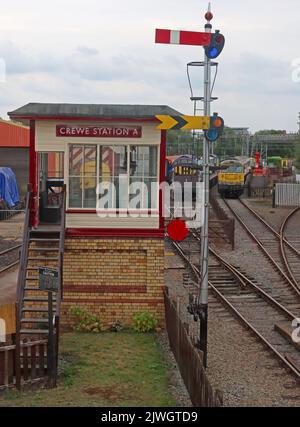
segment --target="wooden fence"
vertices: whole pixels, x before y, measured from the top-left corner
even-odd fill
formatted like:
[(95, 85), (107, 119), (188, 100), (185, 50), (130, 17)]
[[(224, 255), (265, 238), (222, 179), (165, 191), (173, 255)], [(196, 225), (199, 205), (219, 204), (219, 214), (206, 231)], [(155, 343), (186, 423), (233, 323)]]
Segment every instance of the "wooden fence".
[(221, 392), (213, 389), (209, 381), (204, 368), (202, 352), (197, 349), (192, 342), (187, 330), (182, 322), (175, 306), (169, 297), (168, 292), (168, 288), (165, 288), (164, 296), (165, 298), (166, 324), (170, 345), (173, 352), (183, 379), (191, 399), (193, 406), (198, 407), (218, 407), (223, 406), (223, 398)]
[[(22, 386), (42, 381), (46, 381), (47, 369), (47, 340), (42, 340), (38, 341), (34, 341), (22, 342), (21, 346), (20, 369), (22, 381), (21, 379)], [(16, 386), (16, 344), (0, 346), (0, 390)]]

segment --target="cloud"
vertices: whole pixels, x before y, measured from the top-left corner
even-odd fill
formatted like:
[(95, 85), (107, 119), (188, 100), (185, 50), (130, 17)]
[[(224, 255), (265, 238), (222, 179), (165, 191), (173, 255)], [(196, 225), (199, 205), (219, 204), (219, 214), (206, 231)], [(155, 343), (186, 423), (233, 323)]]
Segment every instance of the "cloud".
[[(203, 49), (198, 47), (154, 45), (154, 28), (174, 28), (202, 30), (204, 22), (203, 15), (208, 1), (191, 0), (175, 6), (172, 0), (146, 2), (117, 0), (111, 3), (94, 0), (54, 0), (45, 4), (35, 0), (15, 0), (13, 4), (7, 2), (2, 5), (0, 23), (3, 40), (0, 44), (0, 57), (4, 58), (7, 68), (7, 83), (0, 83), (0, 115), (5, 116), (6, 112), (29, 102), (70, 102), (157, 103), (168, 104), (181, 111), (188, 113), (193, 111), (186, 74), (186, 62), (203, 60)], [(219, 60), (219, 72), (214, 94), (220, 98), (213, 106), (225, 119), (228, 124), (238, 126), (251, 126), (253, 130), (266, 127), (293, 130), (297, 128), (300, 83), (293, 83), (291, 61), (300, 56), (298, 44), (300, 33), (298, 22), (300, 4), (299, 0), (264, 0), (251, 0), (218, 2), (213, 1), (214, 25), (226, 35), (226, 46)], [(193, 70), (194, 89), (203, 94), (203, 78), (201, 70)]]
[(94, 48), (90, 48), (85, 46), (78, 46), (77, 51), (82, 54), (84, 55), (91, 56), (96, 55), (100, 52), (98, 50)]

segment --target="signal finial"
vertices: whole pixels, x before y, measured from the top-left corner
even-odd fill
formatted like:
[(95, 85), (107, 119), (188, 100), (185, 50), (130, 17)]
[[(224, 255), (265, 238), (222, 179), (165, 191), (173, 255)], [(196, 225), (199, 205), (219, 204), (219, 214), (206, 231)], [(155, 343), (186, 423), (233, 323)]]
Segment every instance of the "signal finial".
[(209, 3), (208, 6), (208, 10), (205, 15), (205, 19), (209, 22), (213, 19), (213, 15), (211, 11), (211, 3)]

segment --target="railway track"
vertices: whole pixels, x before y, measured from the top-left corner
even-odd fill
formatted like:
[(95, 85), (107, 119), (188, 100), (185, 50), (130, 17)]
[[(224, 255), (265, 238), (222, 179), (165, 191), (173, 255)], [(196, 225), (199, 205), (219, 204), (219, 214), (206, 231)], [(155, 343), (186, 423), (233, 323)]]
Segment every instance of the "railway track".
[[(280, 247), (280, 251), (284, 266), (290, 278), (295, 284), (299, 289), (300, 277), (300, 269), (299, 265), (300, 257), (300, 232), (297, 239), (297, 234), (296, 232), (299, 227), (299, 222), (300, 222), (298, 217), (298, 224), (293, 224), (293, 232), (288, 238), (285, 234), (289, 224), (293, 221), (290, 221), (295, 218), (297, 213), (300, 212), (300, 208), (297, 208), (291, 211), (286, 217), (282, 223), (279, 232), (253, 209), (245, 203), (240, 199), (240, 203), (244, 206), (261, 222), (276, 236), (279, 241)], [(299, 267), (297, 269), (294, 267)]]
[[(274, 356), (282, 362), (286, 368), (292, 372), (299, 381), (300, 379), (300, 345), (293, 343), (291, 336), (291, 323), (295, 319), (295, 315), (287, 308), (279, 303), (270, 295), (261, 289), (254, 280), (248, 277), (234, 266), (229, 263), (214, 250), (210, 247), (210, 252), (212, 256), (209, 268), (209, 281), (210, 293), (221, 302), (224, 307), (228, 310), (270, 350)], [(190, 244), (188, 249), (184, 247), (185, 243), (180, 244), (173, 242), (173, 246), (180, 256), (188, 265), (195, 279), (192, 283), (195, 287), (194, 292), (198, 292), (196, 284), (200, 277), (200, 273), (196, 263), (191, 261)], [(199, 237), (197, 233), (193, 233), (193, 236), (198, 245)]]
[[(278, 232), (254, 211), (244, 203), (239, 200), (223, 200), (227, 207), (240, 224), (246, 231), (251, 238), (258, 246), (269, 262), (273, 269), (272, 280), (267, 283), (261, 283), (262, 289), (273, 296), (278, 302), (292, 311), (299, 315), (300, 311), (300, 288), (299, 283), (300, 279), (300, 275), (291, 270), (289, 263), (289, 256), (297, 257), (300, 262), (300, 252), (294, 246), (284, 235), (285, 227), (283, 223), (282, 230)], [(256, 267), (260, 268), (260, 264)]]
[(19, 244), (4, 250), (0, 252), (0, 274), (5, 272), (12, 268), (13, 267), (19, 264), (19, 250), (22, 246)]

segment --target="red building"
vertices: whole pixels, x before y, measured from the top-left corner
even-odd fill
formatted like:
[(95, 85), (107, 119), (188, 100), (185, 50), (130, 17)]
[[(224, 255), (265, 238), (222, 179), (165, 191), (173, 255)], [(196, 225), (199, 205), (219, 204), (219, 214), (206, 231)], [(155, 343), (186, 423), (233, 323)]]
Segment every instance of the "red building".
[(27, 184), (29, 180), (29, 157), (30, 135), (29, 127), (22, 124), (9, 121), (0, 120), (0, 167), (11, 167), (16, 176), (19, 189), (22, 195), (26, 193)]

